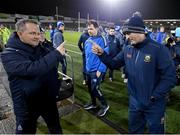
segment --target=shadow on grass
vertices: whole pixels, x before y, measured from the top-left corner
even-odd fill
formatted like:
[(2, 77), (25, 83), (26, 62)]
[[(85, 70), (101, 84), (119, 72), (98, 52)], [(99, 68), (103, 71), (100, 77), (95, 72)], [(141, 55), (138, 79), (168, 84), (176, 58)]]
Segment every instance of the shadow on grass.
[[(92, 115), (86, 111), (82, 109), (79, 110), (61, 118), (61, 124), (63, 131), (64, 134), (118, 134), (118, 132), (112, 128), (96, 117)], [(37, 133), (41, 133), (46, 134), (48, 133), (48, 131), (45, 125), (46, 124), (39, 123)]]

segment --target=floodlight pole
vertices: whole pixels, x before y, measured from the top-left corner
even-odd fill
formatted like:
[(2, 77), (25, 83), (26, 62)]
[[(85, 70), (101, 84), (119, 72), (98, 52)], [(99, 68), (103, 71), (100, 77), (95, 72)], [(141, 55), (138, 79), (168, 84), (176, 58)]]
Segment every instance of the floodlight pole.
[(80, 32), (80, 12), (78, 12), (78, 32)]
[(99, 20), (99, 16), (97, 12), (97, 19), (96, 17), (98, 23)]
[(90, 17), (88, 12), (87, 14), (87, 22), (89, 22)]
[(112, 1), (110, 1), (110, 23), (112, 20), (112, 5), (113, 5)]
[(56, 18), (58, 22), (58, 6), (56, 6)]

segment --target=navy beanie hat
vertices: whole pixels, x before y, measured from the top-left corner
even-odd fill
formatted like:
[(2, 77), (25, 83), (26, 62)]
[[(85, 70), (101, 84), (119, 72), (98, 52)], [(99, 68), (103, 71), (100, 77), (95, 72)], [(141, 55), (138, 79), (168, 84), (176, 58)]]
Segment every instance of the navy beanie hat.
[(141, 33), (145, 34), (146, 33), (145, 30), (145, 26), (143, 21), (140, 15), (136, 14), (132, 14), (134, 15), (126, 21), (122, 29), (122, 30), (124, 34), (129, 33)]
[(62, 21), (58, 21), (57, 24), (57, 28), (58, 28), (63, 25), (64, 27), (64, 23)]

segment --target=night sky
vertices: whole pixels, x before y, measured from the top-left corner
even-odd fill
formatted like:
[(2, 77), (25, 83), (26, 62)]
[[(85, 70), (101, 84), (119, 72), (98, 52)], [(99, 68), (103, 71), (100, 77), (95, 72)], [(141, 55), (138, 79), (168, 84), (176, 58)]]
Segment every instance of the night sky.
[(177, 11), (180, 11), (180, 0), (124, 0), (120, 0), (114, 5), (108, 4), (104, 1), (106, 0), (26, 0), (22, 1), (18, 0), (1, 0), (0, 5), (0, 12), (3, 13), (10, 13), (14, 14), (15, 13), (33, 15), (47, 15), (51, 16), (55, 14), (56, 12), (56, 6), (58, 6), (59, 12), (59, 14), (66, 16), (72, 17), (76, 17), (77, 19), (78, 11), (82, 12), (81, 13), (81, 17), (86, 18), (88, 12), (90, 15), (90, 19), (96, 19), (98, 15), (100, 20), (109, 20), (116, 21), (121, 19), (125, 19), (131, 16), (133, 12), (138, 11), (142, 13), (144, 19), (180, 19), (180, 13)]

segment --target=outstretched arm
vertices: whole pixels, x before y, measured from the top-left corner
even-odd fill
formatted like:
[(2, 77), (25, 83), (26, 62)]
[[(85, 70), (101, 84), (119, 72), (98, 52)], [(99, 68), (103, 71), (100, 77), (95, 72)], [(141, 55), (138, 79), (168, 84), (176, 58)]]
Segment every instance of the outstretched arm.
[(95, 43), (93, 43), (92, 49), (93, 53), (94, 53), (99, 56), (99, 57), (103, 63), (111, 69), (117, 69), (124, 65), (125, 64), (124, 61), (124, 52), (122, 51), (118, 54), (117, 55), (117, 56), (112, 59), (113, 58), (109, 57), (109, 55), (105, 52), (104, 51), (100, 46)]

